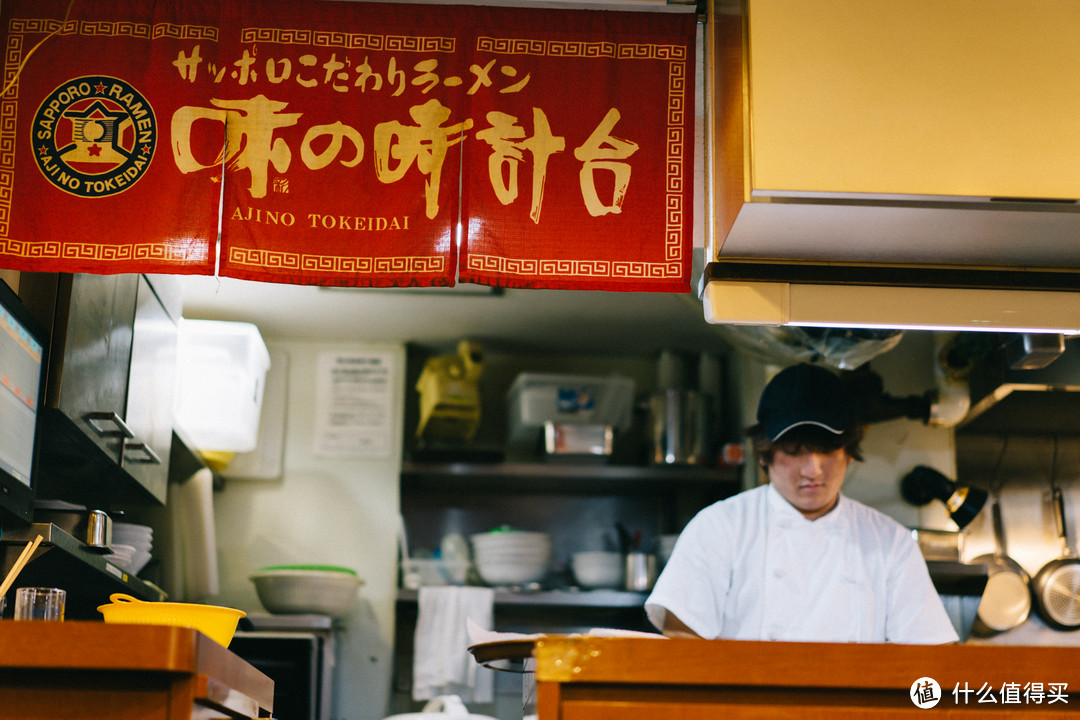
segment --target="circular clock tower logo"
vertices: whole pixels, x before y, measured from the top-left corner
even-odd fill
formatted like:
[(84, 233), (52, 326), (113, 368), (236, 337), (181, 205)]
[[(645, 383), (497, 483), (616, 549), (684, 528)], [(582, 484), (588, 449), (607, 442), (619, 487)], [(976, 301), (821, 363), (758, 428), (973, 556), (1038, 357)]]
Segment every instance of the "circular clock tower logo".
[(115, 195), (123, 192), (139, 181), (149, 167), (157, 142), (158, 128), (152, 108), (146, 98), (127, 82), (113, 77), (92, 75), (71, 79), (55, 89), (45, 98), (34, 115), (32, 135), (33, 153), (39, 169), (48, 181), (61, 190), (80, 197), (97, 198)]

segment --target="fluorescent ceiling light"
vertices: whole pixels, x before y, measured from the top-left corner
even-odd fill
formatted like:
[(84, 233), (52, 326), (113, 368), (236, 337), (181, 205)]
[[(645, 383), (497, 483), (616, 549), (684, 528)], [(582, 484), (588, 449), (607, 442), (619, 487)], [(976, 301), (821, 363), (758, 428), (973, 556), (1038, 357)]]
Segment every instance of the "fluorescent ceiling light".
[[(959, 325), (953, 326), (929, 323), (919, 324), (879, 324), (866, 323), (856, 326), (861, 329), (904, 330), (930, 330), (944, 332), (993, 332), (1062, 334), (1071, 336), (1080, 334), (1077, 330), (1064, 328), (1058, 329), (1050, 329), (1039, 327), (1024, 328), (1020, 327), (966, 326)], [(842, 329), (854, 328), (851, 324), (834, 322), (802, 322), (797, 325), (803, 327), (837, 328)], [(787, 323), (792, 326), (796, 323)]]
[[(707, 267), (703, 295), (705, 319), (712, 324), (909, 329), (952, 331), (992, 331), (1075, 334), (1080, 332), (1080, 291), (1066, 288), (1073, 279), (1065, 274), (1058, 279), (1059, 290), (984, 286), (988, 276), (974, 270), (948, 274), (947, 287), (931, 286), (935, 270), (916, 271), (917, 284), (873, 284), (880, 269), (871, 268), (857, 269), (848, 284), (824, 282), (830, 272), (818, 273), (820, 266), (768, 266), (769, 281), (742, 277), (753, 273), (752, 267), (735, 264), (734, 278), (716, 277), (728, 271), (726, 262), (721, 270)], [(778, 279), (787, 274), (791, 280)]]
[(451, 286), (372, 287), (336, 286), (320, 286), (320, 290), (332, 292), (377, 293), (385, 293), (454, 296), (480, 296), (497, 297), (503, 295), (503, 288), (476, 284), (459, 282)]

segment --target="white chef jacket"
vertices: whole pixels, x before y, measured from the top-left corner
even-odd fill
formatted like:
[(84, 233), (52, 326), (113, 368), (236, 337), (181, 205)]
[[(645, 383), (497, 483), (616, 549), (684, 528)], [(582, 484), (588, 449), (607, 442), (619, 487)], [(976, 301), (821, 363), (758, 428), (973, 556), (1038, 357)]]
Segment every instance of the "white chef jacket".
[(808, 520), (769, 484), (739, 494), (703, 509), (684, 529), (645, 606), (650, 622), (662, 629), (666, 610), (672, 613), (701, 637), (752, 640), (933, 644), (955, 642), (959, 639), (930, 579), (924, 559), (909, 531), (887, 515), (842, 495), (833, 510), (814, 521)]

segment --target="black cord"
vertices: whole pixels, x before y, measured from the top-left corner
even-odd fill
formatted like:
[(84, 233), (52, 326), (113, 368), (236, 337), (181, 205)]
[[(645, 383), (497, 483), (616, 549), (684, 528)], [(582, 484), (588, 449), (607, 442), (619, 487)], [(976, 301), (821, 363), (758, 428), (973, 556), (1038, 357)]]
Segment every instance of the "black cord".
[(1056, 483), (1057, 453), (1058, 455), (1058, 436), (1055, 435), (1053, 439), (1053, 447), (1050, 480), (1052, 495), (1056, 496), (1058, 489)]
[(1000, 474), (1001, 469), (1008, 444), (1008, 434), (1003, 437), (1003, 444), (995, 465), (991, 479), (991, 489), (995, 497), (999, 496), (1002, 485)]

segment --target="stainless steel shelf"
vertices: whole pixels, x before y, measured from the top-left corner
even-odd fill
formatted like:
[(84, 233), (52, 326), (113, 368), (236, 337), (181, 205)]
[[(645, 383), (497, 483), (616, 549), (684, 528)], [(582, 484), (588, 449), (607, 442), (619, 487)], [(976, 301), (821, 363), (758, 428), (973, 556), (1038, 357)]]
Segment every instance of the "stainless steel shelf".
[[(529, 606), (556, 608), (639, 608), (643, 606), (648, 593), (643, 593), (614, 590), (554, 590), (530, 592), (515, 592), (497, 589), (495, 595), (495, 607), (504, 606), (524, 607)], [(402, 589), (398, 591), (397, 599), (399, 603), (417, 603), (419, 591)]]
[[(523, 592), (496, 589), (495, 606), (523, 606), (581, 608), (629, 608), (642, 607), (648, 594), (615, 590), (587, 590), (565, 589)], [(932, 581), (940, 594), (981, 596), (988, 578), (988, 570), (986, 565), (932, 560), (926, 562)], [(397, 597), (398, 602), (416, 603), (419, 591), (399, 589)]]
[(405, 461), (400, 469), (403, 486), (446, 489), (450, 486), (506, 492), (519, 492), (524, 488), (537, 491), (593, 492), (604, 491), (632, 492), (636, 490), (647, 491), (659, 488), (691, 487), (714, 490), (723, 495), (735, 494), (740, 488), (738, 469), (694, 466), (645, 466), (597, 464), (574, 464), (559, 462), (533, 463), (420, 463)]
[(5, 575), (26, 545), (38, 535), (42, 535), (42, 541), (29, 563), (25, 566), (13, 586), (37, 585), (60, 587), (68, 591), (65, 615), (68, 619), (100, 620), (101, 616), (96, 609), (98, 605), (107, 603), (110, 593), (123, 592), (143, 600), (158, 601), (166, 599), (164, 591), (123, 570), (99, 553), (93, 551), (73, 536), (52, 523), (34, 523), (23, 527), (5, 527), (0, 542), (0, 557)]

